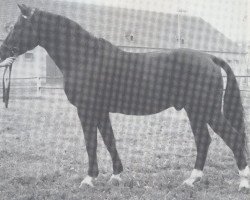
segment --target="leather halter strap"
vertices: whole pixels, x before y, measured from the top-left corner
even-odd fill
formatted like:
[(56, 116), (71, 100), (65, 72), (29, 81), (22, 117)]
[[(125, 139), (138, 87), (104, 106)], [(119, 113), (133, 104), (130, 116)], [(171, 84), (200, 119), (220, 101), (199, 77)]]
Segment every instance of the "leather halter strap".
[[(3, 87), (3, 102), (5, 103), (5, 107), (8, 108), (9, 97), (10, 91), (11, 80), (12, 64), (11, 65), (5, 66), (4, 72), (3, 75), (2, 83)], [(19, 50), (17, 47), (12, 47), (14, 48), (9, 47), (5, 44), (2, 44), (12, 52), (13, 56), (17, 55), (17, 54)], [(8, 78), (5, 77), (7, 71), (9, 72), (8, 74)], [(8, 84), (5, 83), (6, 79), (8, 79)]]
[[(11, 76), (12, 68), (12, 64), (10, 65), (5, 67), (3, 75), (3, 84), (2, 82), (3, 86), (3, 102), (5, 103), (5, 107), (8, 108), (9, 96), (10, 92)], [(7, 71), (9, 71), (8, 78), (6, 78), (5, 77)], [(8, 79), (8, 84), (6, 85), (5, 83), (6, 79)]]

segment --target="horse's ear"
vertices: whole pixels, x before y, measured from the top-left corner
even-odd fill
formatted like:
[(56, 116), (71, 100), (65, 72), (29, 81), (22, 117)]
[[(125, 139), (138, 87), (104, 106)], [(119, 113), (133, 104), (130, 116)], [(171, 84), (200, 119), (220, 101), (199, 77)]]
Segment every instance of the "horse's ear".
[(27, 19), (27, 18), (31, 17), (32, 13), (31, 11), (33, 10), (31, 8), (26, 6), (25, 4), (20, 4), (22, 5), (18, 4), (18, 6), (21, 12), (23, 17)]

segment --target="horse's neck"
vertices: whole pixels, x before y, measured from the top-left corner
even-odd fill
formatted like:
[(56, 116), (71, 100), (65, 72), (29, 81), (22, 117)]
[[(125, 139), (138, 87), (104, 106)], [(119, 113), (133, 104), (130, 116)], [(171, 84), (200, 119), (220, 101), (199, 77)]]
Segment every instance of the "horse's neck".
[[(50, 16), (50, 20), (45, 20), (46, 24), (40, 25), (39, 34), (40, 35), (39, 40), (39, 45), (43, 47), (54, 61), (59, 68), (64, 74), (65, 70), (69, 71), (71, 66), (72, 68), (74, 63), (70, 63), (73, 57), (84, 51), (84, 47), (83, 42), (86, 38), (93, 39), (89, 33), (81, 28), (75, 23), (65, 18), (61, 18), (55, 15), (49, 13), (46, 17)], [(63, 22), (64, 27), (60, 26), (59, 22)], [(78, 52), (73, 50), (78, 49)], [(71, 35), (71, 33), (75, 34), (77, 35)]]
[[(42, 20), (47, 22), (45, 24), (41, 24), (39, 30), (40, 38), (39, 45), (46, 49), (48, 53), (62, 72), (63, 74), (68, 71), (71, 71), (73, 68), (86, 63), (90, 56), (93, 60), (96, 56), (104, 54), (104, 51), (111, 53), (111, 49), (114, 51), (118, 51), (121, 53), (125, 53), (105, 40), (101, 40), (96, 38), (86, 31), (81, 28), (78, 24), (68, 19), (49, 13), (48, 16), (46, 12), (46, 17), (49, 16), (50, 20)], [(60, 24), (63, 20), (64, 25), (63, 30)], [(68, 35), (64, 32), (67, 30)], [(71, 30), (69, 35), (68, 31)]]

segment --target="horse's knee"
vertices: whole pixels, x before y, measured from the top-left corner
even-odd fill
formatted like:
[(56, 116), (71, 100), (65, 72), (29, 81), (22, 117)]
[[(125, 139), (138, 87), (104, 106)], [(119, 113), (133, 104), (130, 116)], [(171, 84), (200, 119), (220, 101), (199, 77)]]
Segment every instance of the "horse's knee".
[(204, 128), (204, 130), (200, 132), (198, 132), (195, 134), (194, 135), (197, 148), (198, 151), (203, 149), (206, 150), (209, 146), (212, 140), (210, 135), (207, 129), (208, 128)]

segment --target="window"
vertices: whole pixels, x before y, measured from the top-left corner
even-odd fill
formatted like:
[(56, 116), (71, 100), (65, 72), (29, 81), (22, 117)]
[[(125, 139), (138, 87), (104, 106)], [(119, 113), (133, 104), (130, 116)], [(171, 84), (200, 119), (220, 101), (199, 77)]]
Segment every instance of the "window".
[(183, 38), (181, 38), (181, 44), (184, 44), (185, 42)]
[(130, 40), (133, 41), (134, 37), (133, 35), (130, 35)]
[(129, 41), (133, 42), (134, 40), (134, 35), (130, 32), (128, 32), (125, 34), (125, 38)]

